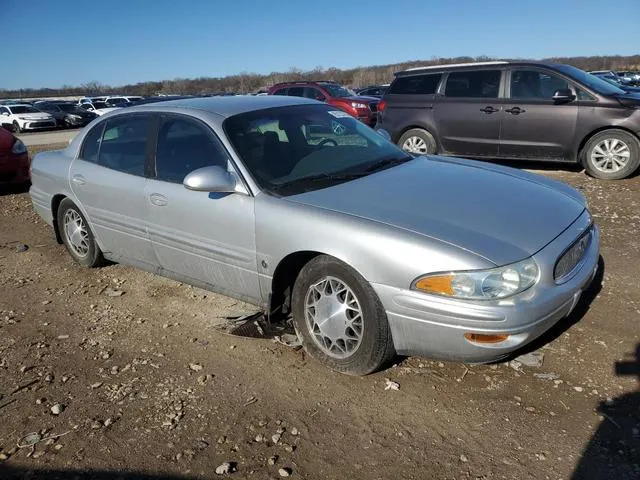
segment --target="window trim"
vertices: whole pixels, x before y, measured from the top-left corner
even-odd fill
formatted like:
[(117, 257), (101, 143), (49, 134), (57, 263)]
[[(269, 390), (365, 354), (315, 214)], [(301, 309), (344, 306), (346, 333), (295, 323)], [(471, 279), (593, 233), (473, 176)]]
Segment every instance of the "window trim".
[[(439, 95), (445, 99), (452, 101), (460, 99), (465, 100), (471, 100), (485, 102), (489, 102), (508, 98), (506, 95), (506, 87), (505, 80), (507, 76), (507, 71), (504, 67), (494, 66), (491, 68), (463, 69), (457, 69), (445, 72), (439, 88)], [(487, 72), (490, 71), (498, 71), (500, 74), (500, 78), (498, 84), (498, 92), (496, 97), (464, 97), (458, 96), (452, 97), (446, 95), (446, 88), (451, 74), (466, 73)]]
[[(511, 77), (514, 71), (522, 71), (522, 70), (539, 72), (543, 74), (556, 77), (566, 81), (577, 101), (576, 81), (554, 70), (536, 66), (522, 66), (510, 66), (505, 73), (505, 99), (510, 103), (524, 103), (546, 105), (555, 105), (555, 102), (551, 99), (515, 99), (511, 98)], [(589, 90), (580, 85), (577, 86), (591, 94), (592, 94)], [(573, 102), (561, 104), (564, 105), (571, 105)]]

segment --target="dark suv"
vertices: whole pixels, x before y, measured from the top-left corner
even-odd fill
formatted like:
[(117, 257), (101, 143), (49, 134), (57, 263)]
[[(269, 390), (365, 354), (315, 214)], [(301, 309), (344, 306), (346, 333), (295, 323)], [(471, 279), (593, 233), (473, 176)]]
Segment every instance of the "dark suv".
[(369, 126), (376, 125), (377, 107), (380, 99), (366, 96), (355, 95), (346, 88), (335, 82), (323, 81), (314, 82), (310, 81), (301, 81), (299, 82), (289, 82), (277, 84), (269, 89), (269, 95), (282, 95), (303, 97), (325, 102), (337, 108), (346, 112)]
[(379, 116), (376, 129), (386, 131), (393, 141), (409, 152), (422, 154), (434, 153), (475, 158), (541, 160), (565, 162), (581, 162), (591, 175), (605, 179), (620, 179), (631, 175), (640, 165), (640, 95), (631, 94), (577, 68), (566, 65), (531, 62), (490, 62), (484, 63), (435, 66), (407, 70), (398, 73), (379, 105)]

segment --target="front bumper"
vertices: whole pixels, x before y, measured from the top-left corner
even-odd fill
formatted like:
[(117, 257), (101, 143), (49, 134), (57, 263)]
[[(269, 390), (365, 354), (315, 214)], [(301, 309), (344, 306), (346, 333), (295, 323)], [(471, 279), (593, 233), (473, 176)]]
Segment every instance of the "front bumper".
[(35, 120), (33, 121), (24, 121), (21, 127), (22, 130), (34, 130), (50, 128), (55, 128), (57, 124), (55, 120)]
[[(579, 301), (581, 294), (590, 284), (597, 272), (599, 257), (599, 231), (596, 225), (592, 226), (592, 238), (581, 266), (567, 283), (557, 285), (553, 278), (553, 270), (557, 260), (562, 254), (590, 225), (590, 215), (585, 211), (565, 232), (533, 256), (539, 267), (541, 277), (537, 284), (520, 294), (503, 300), (470, 302), (429, 295), (406, 289), (400, 289), (380, 284), (372, 284), (386, 310), (396, 351), (403, 355), (414, 355), (475, 363), (491, 362), (504, 357), (537, 338), (570, 313)], [(500, 343), (490, 344), (471, 343), (464, 337), (464, 333), (499, 334), (509, 334), (508, 339)]]

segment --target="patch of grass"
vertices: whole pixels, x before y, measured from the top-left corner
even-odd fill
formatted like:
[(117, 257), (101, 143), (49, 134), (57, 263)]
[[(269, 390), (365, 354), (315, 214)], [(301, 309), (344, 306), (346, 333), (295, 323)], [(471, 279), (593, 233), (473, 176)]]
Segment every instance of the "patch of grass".
[(55, 143), (53, 144), (42, 145), (28, 146), (27, 148), (30, 156), (32, 159), (35, 154), (46, 151), (63, 149), (67, 147), (69, 143)]

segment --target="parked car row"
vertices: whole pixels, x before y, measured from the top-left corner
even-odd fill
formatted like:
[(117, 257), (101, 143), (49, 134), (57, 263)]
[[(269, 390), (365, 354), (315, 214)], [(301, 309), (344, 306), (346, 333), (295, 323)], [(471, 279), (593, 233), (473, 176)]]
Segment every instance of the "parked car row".
[(594, 71), (588, 72), (594, 75), (604, 79), (609, 79), (614, 81), (620, 85), (625, 86), (640, 86), (640, 72), (623, 71), (619, 71), (601, 70), (599, 71)]

